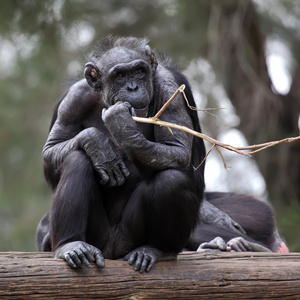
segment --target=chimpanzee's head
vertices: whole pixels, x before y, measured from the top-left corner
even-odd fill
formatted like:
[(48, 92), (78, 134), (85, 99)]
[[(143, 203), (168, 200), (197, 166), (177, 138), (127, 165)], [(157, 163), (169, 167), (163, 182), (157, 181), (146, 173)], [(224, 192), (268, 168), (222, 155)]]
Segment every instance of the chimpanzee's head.
[(117, 39), (107, 38), (101, 42), (95, 51), (91, 55), (92, 62), (88, 62), (84, 71), (85, 77), (89, 85), (96, 91), (102, 93), (103, 100), (108, 106), (112, 105), (118, 101), (129, 102), (135, 110), (136, 115), (141, 116), (146, 116), (148, 112), (148, 108), (153, 95), (153, 78), (158, 64), (154, 53), (145, 39), (129, 38)]

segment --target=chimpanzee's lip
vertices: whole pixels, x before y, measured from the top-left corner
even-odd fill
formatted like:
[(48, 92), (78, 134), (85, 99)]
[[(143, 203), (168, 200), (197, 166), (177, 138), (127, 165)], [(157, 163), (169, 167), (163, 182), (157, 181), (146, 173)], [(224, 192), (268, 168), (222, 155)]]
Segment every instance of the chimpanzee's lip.
[(132, 106), (132, 116), (143, 117), (147, 117), (148, 113), (149, 106), (146, 106), (142, 108), (133, 108)]

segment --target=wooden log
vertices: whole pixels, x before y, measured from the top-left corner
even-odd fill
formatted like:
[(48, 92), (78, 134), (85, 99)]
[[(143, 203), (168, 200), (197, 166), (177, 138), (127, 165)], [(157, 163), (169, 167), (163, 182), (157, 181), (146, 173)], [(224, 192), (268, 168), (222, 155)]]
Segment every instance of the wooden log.
[(106, 267), (100, 270), (95, 266), (78, 270), (70, 269), (63, 260), (54, 260), (50, 253), (37, 253), (3, 252), (0, 256), (0, 299), (90, 299), (94, 298), (117, 299), (230, 299), (247, 299), (260, 298), (300, 299), (300, 254), (296, 253), (285, 254), (267, 253), (203, 253), (187, 252), (180, 254), (177, 261), (158, 262), (149, 273), (141, 274), (135, 271), (124, 261), (106, 260)]

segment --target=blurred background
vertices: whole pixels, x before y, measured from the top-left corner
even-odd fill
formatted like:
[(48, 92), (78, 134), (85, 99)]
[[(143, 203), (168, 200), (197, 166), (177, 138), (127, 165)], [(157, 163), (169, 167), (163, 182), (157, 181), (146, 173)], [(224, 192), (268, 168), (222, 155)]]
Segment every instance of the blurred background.
[[(52, 196), (43, 176), (41, 152), (47, 137), (53, 107), (64, 89), (68, 78), (83, 72), (86, 56), (98, 40), (108, 35), (148, 37), (152, 48), (171, 57), (191, 81), (197, 103), (200, 108), (214, 107), (225, 108), (214, 112), (215, 117), (204, 112), (198, 112), (204, 133), (222, 141), (234, 145), (255, 144), (299, 135), (300, 87), (300, 0), (197, 0), (192, 1), (176, 0), (105, 0), (99, 1), (85, 0), (13, 0), (15, 1), (0, 1), (0, 251), (36, 251), (35, 228), (42, 215), (50, 208)], [(222, 150), (227, 164), (232, 167), (226, 171), (218, 154), (212, 153), (208, 158), (206, 166), (207, 190), (232, 191), (252, 194), (264, 201), (270, 201), (275, 210), (280, 232), (286, 240), (291, 251), (300, 251), (300, 142), (274, 147), (248, 158)]]

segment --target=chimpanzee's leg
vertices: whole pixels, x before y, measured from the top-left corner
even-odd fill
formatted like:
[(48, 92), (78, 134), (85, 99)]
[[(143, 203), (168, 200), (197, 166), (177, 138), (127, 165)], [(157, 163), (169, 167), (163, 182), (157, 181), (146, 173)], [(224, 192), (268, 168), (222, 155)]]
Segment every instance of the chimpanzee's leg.
[[(95, 172), (91, 162), (84, 152), (80, 151), (72, 151), (65, 159), (61, 168), (61, 175), (60, 180), (55, 192), (52, 207), (50, 213), (50, 233), (53, 251), (65, 244), (72, 242), (79, 241), (86, 242), (86, 230), (88, 223), (88, 219), (90, 218), (94, 208), (95, 203), (99, 202), (99, 185), (95, 177)], [(93, 213), (98, 213), (98, 223), (102, 222), (101, 226), (103, 230), (108, 226), (105, 212), (102, 210)]]
[(38, 249), (39, 251), (46, 252), (50, 252), (52, 251), (51, 246), (50, 234), (49, 229), (49, 212), (47, 212), (42, 218), (39, 223), (37, 227), (36, 234), (36, 238)]
[(147, 218), (146, 222), (147, 228), (147, 244), (151, 245), (165, 252), (180, 252), (188, 239), (191, 232), (198, 220), (198, 211), (201, 200), (196, 194), (193, 180), (183, 172), (172, 169), (158, 173), (150, 184), (147, 184), (144, 193), (144, 201), (146, 214)]
[(140, 271), (149, 270), (157, 260), (162, 259), (168, 253), (176, 254), (182, 250), (189, 237), (192, 230), (196, 224), (198, 219), (199, 206), (202, 200), (196, 195), (193, 179), (185, 173), (179, 170), (169, 169), (158, 173), (149, 181), (143, 181), (135, 191), (128, 203), (123, 213), (123, 225), (126, 231), (124, 235), (128, 235), (128, 240), (136, 242), (135, 247), (145, 245), (130, 252), (127, 257), (130, 263), (135, 263), (135, 269)]

